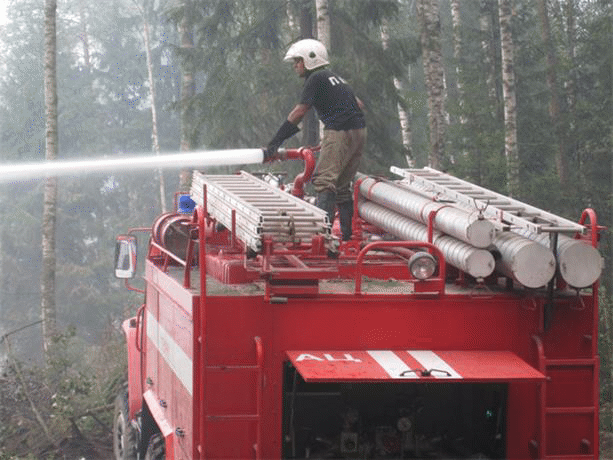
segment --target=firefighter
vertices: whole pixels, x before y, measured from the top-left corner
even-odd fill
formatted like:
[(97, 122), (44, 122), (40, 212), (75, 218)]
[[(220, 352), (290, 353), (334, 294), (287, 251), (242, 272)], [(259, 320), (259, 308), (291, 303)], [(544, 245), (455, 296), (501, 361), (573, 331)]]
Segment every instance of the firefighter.
[(329, 64), (327, 50), (321, 42), (313, 39), (304, 39), (292, 44), (285, 56), (283, 61), (293, 61), (294, 71), (305, 80), (300, 102), (292, 109), (287, 118), (264, 151), (264, 161), (272, 160), (281, 144), (299, 131), (298, 125), (311, 107), (315, 107), (317, 113), (324, 126), (324, 130), (319, 158), (312, 182), (317, 194), (317, 206), (327, 212), (331, 223), (333, 223), (337, 206), (338, 206), (343, 240), (349, 240), (351, 236), (351, 222), (353, 211), (353, 204), (351, 184), (359, 165), (366, 136), (366, 128), (362, 102), (355, 96), (351, 87), (339, 76), (327, 68)]

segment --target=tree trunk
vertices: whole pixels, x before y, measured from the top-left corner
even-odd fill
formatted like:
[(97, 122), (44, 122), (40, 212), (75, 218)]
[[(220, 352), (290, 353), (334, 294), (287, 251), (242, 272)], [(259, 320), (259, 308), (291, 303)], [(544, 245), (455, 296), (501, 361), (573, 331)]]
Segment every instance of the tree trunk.
[(327, 50), (330, 50), (330, 21), (328, 0), (316, 0), (317, 30), (317, 39), (324, 44)]
[(565, 141), (564, 131), (562, 128), (560, 118), (560, 100), (556, 74), (557, 60), (551, 37), (547, 4), (547, 0), (537, 0), (541, 27), (541, 34), (546, 56), (546, 81), (550, 92), (549, 111), (550, 120), (555, 134), (557, 145), (555, 160), (558, 178), (561, 185), (567, 184), (567, 171)]
[(499, 8), (499, 17), (501, 40), (502, 77), (503, 85), (504, 113), (505, 137), (505, 153), (507, 172), (507, 192), (510, 197), (519, 197), (519, 158), (517, 142), (517, 118), (514, 69), (514, 46), (512, 38), (511, 20), (512, 18), (512, 0), (498, 0)]
[[(42, 225), (42, 263), (41, 286), (41, 310), (43, 337), (43, 347), (48, 360), (56, 332), (55, 274), (56, 270), (55, 239), (56, 223), (57, 191), (57, 178), (51, 177), (46, 179), (44, 186)], [(57, 108), (56, 55), (56, 18), (57, 4), (56, 0), (45, 0), (44, 7), (44, 91), (46, 118), (46, 161), (53, 161), (57, 159), (58, 145), (58, 138), (57, 125), (58, 121)]]
[(298, 30), (299, 28), (298, 24), (300, 20), (300, 16), (296, 14), (297, 10), (293, 2), (289, 1), (286, 5), (286, 13), (288, 21), (288, 27), (290, 31)]
[(313, 19), (310, 8), (311, 2), (313, 0), (302, 0), (299, 19), (300, 29), (301, 38), (305, 39), (308, 38), (314, 38), (313, 31)]
[[(576, 126), (576, 103), (577, 97), (576, 93), (577, 89), (576, 74), (576, 35), (575, 12), (575, 0), (567, 0), (565, 4), (567, 39), (567, 43), (568, 49), (567, 56), (570, 66), (570, 70), (566, 75), (565, 85), (566, 91), (565, 97), (568, 108), (569, 120), (568, 131), (566, 135), (567, 140), (567, 159), (571, 158), (576, 159), (576, 138), (575, 134)], [(583, 178), (581, 162), (576, 165), (579, 175), (579, 182), (581, 185), (581, 190), (584, 190), (585, 179)]]
[[(317, 39), (325, 46), (329, 54), (331, 49), (330, 25), (329, 4), (328, 0), (316, 0), (317, 34)], [(319, 123), (319, 134), (320, 142), (323, 137), (324, 127), (321, 121)]]
[[(408, 166), (412, 168), (415, 164), (413, 157), (411, 145), (411, 137), (412, 133), (409, 119), (409, 115), (398, 102), (397, 108), (401, 132), (404, 153)], [(381, 27), (381, 34), (382, 46), (385, 51), (389, 48), (389, 35), (388, 24), (386, 20), (383, 20)], [(401, 81), (397, 78), (393, 76), (393, 84), (399, 94), (403, 92), (403, 86)]]
[(417, 13), (419, 18), (421, 31), (420, 35), (422, 47), (426, 88), (428, 96), (429, 112), (430, 146), (429, 165), (436, 169), (441, 168), (444, 152), (445, 119), (444, 102), (444, 73), (441, 42), (441, 31), (438, 0), (417, 0)]
[[(319, 125), (316, 114), (314, 109), (311, 109), (303, 119), (302, 126), (303, 135), (302, 136), (302, 144), (308, 146), (314, 146), (318, 144), (319, 134)], [(313, 18), (309, 7), (312, 0), (303, 0), (302, 3), (300, 13), (300, 36), (303, 38), (313, 38)]]
[[(462, 126), (467, 124), (467, 119), (465, 107), (464, 90), (463, 80), (464, 76), (462, 69), (462, 39), (461, 35), (462, 29), (461, 11), (460, 0), (451, 0), (452, 33), (453, 39), (453, 53), (455, 70), (456, 90), (457, 103), (459, 108), (459, 115), (454, 121)], [(467, 156), (467, 151), (464, 145), (466, 142), (466, 138), (462, 140), (463, 147), (461, 153), (463, 157)]]
[(82, 29), (80, 39), (82, 43), (83, 47), (84, 59), (85, 65), (88, 71), (91, 71), (91, 67), (90, 50), (85, 11), (85, 7), (84, 0), (80, 0), (79, 5), (79, 10), (80, 22)]
[[(150, 41), (149, 25), (143, 10), (141, 12), (143, 16), (144, 28), (144, 35), (147, 64), (151, 101), (152, 131), (152, 144), (153, 150), (156, 155), (160, 155), (160, 148), (158, 136), (157, 116), (156, 105), (156, 97), (155, 84), (153, 76), (153, 68)], [(162, 170), (158, 168), (157, 173), (159, 181), (160, 205), (163, 213), (167, 212), (166, 191), (164, 175)]]
[(494, 42), (494, 37), (492, 23), (492, 0), (480, 0), (480, 19), (479, 19), (481, 39), (481, 46), (483, 57), (484, 69), (486, 77), (486, 83), (488, 98), (494, 110), (492, 111), (494, 115), (499, 112), (495, 109), (498, 105), (496, 86), (495, 53), (493, 44)]
[(567, 79), (566, 83), (567, 91), (568, 108), (571, 115), (571, 119), (574, 119), (576, 104), (576, 82), (575, 78), (576, 58), (576, 36), (575, 13), (575, 0), (567, 0), (565, 5), (566, 15), (568, 53), (568, 57), (571, 67), (571, 71), (567, 73)]
[[(194, 47), (192, 26), (191, 21), (191, 0), (183, 0), (184, 15), (179, 26), (179, 32), (181, 40), (181, 47), (186, 55), (183, 57), (182, 63), (181, 113), (180, 114), (181, 121), (180, 140), (180, 151), (185, 152), (193, 150), (192, 117), (192, 112), (190, 109), (190, 103), (195, 93), (195, 84), (192, 57), (190, 52)], [(185, 168), (180, 174), (180, 190), (185, 191), (189, 190), (191, 179), (191, 172)]]
[(464, 107), (463, 100), (463, 84), (460, 65), (461, 57), (462, 40), (461, 39), (461, 13), (460, 0), (451, 0), (451, 13), (453, 28), (453, 52), (455, 68), (456, 85), (458, 94), (459, 105), (461, 109)]

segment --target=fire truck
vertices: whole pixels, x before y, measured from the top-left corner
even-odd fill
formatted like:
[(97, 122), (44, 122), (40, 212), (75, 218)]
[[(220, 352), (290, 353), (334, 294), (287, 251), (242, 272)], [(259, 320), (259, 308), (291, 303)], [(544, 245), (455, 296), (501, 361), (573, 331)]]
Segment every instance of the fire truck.
[[(594, 210), (586, 209), (575, 222), (436, 170), (391, 167), (389, 178), (357, 174), (354, 189), (353, 233), (350, 241), (342, 241), (337, 224), (302, 195), (315, 165), (312, 149), (281, 150), (283, 159), (304, 160), (305, 170), (286, 186), (279, 175), (240, 172), (226, 175), (194, 171), (190, 193), (175, 196), (175, 211), (161, 215), (150, 228), (133, 229), (117, 238), (115, 274), (131, 288), (143, 291), (144, 303), (123, 325), (127, 345), (128, 381), (117, 397), (114, 422), (114, 454), (117, 459), (415, 459), (599, 459), (598, 281), (604, 263), (597, 249), (600, 228)], [(138, 234), (148, 240), (141, 282), (130, 281), (136, 274)]]

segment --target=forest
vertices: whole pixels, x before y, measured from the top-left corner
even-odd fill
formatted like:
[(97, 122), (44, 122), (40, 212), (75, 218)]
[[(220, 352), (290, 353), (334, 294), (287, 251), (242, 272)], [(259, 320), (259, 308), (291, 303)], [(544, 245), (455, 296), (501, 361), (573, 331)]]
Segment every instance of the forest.
[[(56, 0), (5, 0), (7, 17), (0, 27), (0, 162), (8, 164), (60, 159), (81, 159), (213, 149), (265, 147), (298, 99), (302, 83), (282, 56), (297, 38), (316, 37), (327, 45), (332, 68), (346, 79), (366, 106), (368, 141), (360, 172), (388, 176), (390, 166), (411, 167), (431, 166), (575, 221), (587, 207), (595, 210), (603, 229), (599, 246), (606, 263), (600, 285), (601, 452), (613, 457), (613, 343), (612, 339), (613, 241), (609, 230), (613, 225), (613, 0), (91, 0), (57, 0), (55, 43), (57, 106), (54, 156), (50, 156), (45, 88), (47, 59), (46, 8)], [(0, 184), (0, 458), (108, 458), (113, 399), (125, 373), (120, 322), (139, 308), (142, 298), (126, 291), (112, 273), (115, 237), (129, 228), (147, 226), (171, 205), (175, 191), (185, 186), (185, 177), (175, 170), (78, 175), (51, 180), (32, 180)], [(311, 115), (287, 146), (317, 145), (318, 123)], [(297, 173), (296, 165), (276, 163), (258, 168)], [(50, 221), (54, 221), (52, 246), (48, 243)]]

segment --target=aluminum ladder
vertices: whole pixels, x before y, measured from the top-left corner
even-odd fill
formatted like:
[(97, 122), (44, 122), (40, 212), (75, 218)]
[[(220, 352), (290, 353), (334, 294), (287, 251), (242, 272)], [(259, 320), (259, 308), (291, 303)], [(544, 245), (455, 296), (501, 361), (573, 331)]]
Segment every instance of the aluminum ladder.
[(494, 224), (501, 230), (525, 230), (537, 234), (546, 233), (576, 233), (585, 234), (586, 227), (575, 222), (558, 216), (527, 204), (428, 167), (421, 169), (405, 169), (392, 166), (390, 171), (404, 178), (398, 184), (422, 194), (428, 194), (431, 198), (441, 200), (451, 200), (464, 207), (479, 210), (485, 218), (491, 219)]
[(262, 248), (262, 237), (269, 236), (276, 242), (291, 243), (310, 242), (315, 235), (323, 235), (328, 243), (332, 240), (329, 220), (326, 212), (244, 171), (230, 175), (208, 175), (198, 171), (194, 171), (191, 190), (191, 196), (194, 201), (205, 208), (209, 215), (231, 231), (252, 250), (260, 252)]

